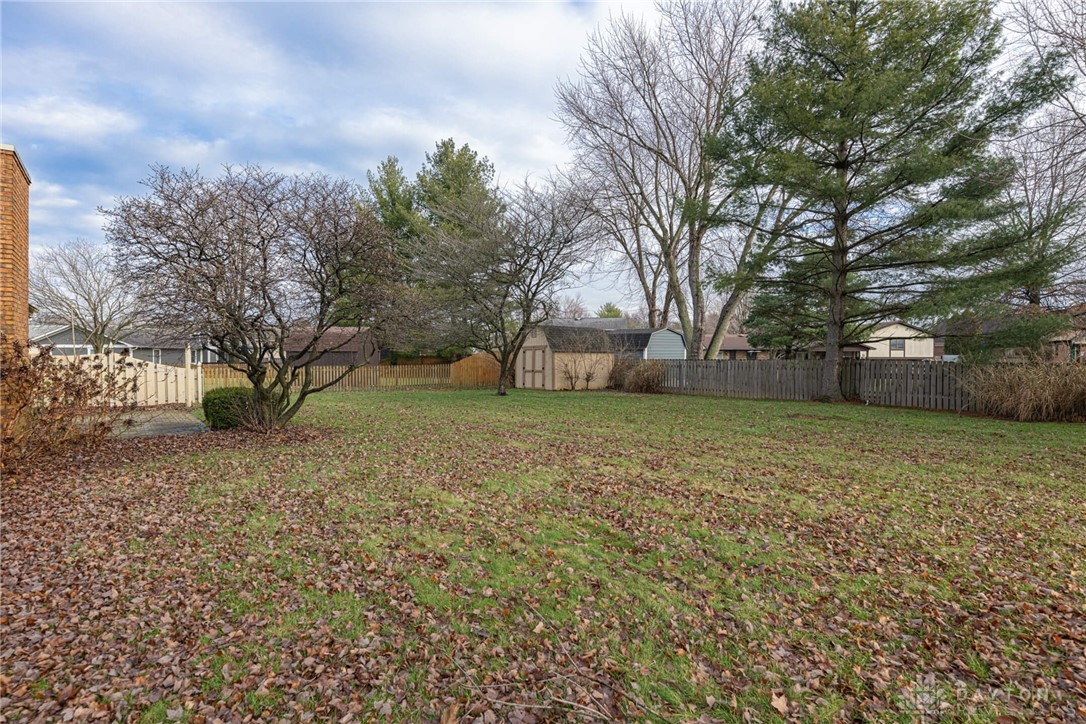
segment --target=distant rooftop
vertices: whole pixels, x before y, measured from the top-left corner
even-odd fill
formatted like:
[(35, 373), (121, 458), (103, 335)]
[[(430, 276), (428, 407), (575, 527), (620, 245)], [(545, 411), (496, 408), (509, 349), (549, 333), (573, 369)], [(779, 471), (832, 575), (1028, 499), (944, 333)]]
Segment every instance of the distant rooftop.
[(573, 327), (592, 328), (605, 330), (626, 329), (628, 325), (627, 321), (624, 317), (612, 318), (586, 317), (581, 317), (577, 318), (562, 318), (550, 320), (547, 324), (551, 326)]

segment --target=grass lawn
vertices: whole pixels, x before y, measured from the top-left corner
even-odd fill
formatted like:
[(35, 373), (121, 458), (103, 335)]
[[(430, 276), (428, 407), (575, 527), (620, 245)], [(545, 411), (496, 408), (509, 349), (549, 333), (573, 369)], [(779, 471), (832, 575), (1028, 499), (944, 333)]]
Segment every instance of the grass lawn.
[(96, 459), (67, 461), (3, 483), (1, 709), (9, 719), (94, 714), (145, 721), (256, 717), (446, 720), (644, 719), (686, 721), (883, 719), (1086, 718), (1086, 426), (1013, 423), (947, 414), (862, 407), (685, 397), (515, 391), (503, 400), (485, 392), (326, 393), (315, 398), (291, 429), (272, 437), (220, 431), (187, 438), (115, 441)]

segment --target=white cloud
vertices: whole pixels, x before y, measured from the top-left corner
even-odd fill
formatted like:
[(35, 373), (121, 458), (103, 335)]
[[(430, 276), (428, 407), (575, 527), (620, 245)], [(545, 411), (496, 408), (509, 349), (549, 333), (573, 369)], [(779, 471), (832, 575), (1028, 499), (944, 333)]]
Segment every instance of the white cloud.
[[(366, 171), (393, 153), (411, 176), (438, 139), (452, 137), (492, 159), (504, 184), (541, 176), (569, 159), (561, 126), (553, 120), (555, 81), (574, 74), (588, 35), (617, 4), (528, 3), (13, 3), (5, 5), (3, 35), (4, 142), (19, 146), (33, 178), (31, 222), (35, 243), (49, 244), (80, 236), (100, 240), (102, 221), (95, 210), (120, 195), (137, 194), (151, 163), (195, 167), (211, 175), (227, 163), (261, 163), (285, 172), (320, 171), (364, 181)], [(632, 12), (650, 11), (648, 4), (633, 3)]]
[(129, 134), (139, 129), (140, 124), (136, 117), (127, 112), (95, 103), (66, 97), (46, 95), (19, 102), (5, 102), (3, 113), (4, 133), (27, 134), (77, 145), (99, 143), (110, 135)]

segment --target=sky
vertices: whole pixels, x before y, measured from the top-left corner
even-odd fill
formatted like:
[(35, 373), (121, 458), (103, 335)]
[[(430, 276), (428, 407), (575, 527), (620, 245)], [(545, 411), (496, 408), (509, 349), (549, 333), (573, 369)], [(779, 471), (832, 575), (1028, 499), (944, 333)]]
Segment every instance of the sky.
[[(194, 168), (212, 176), (227, 164), (257, 163), (284, 172), (322, 172), (364, 183), (367, 171), (394, 154), (412, 177), (438, 140), (451, 137), (492, 160), (502, 183), (513, 184), (529, 175), (538, 177), (570, 161), (563, 128), (555, 119), (554, 86), (560, 78), (573, 77), (589, 34), (613, 13), (651, 14), (645, 2), (464, 2), (285, 3), (5, 2), (0, 3), (2, 74), (0, 142), (14, 146), (32, 178), (30, 220), (31, 251), (72, 239), (103, 240), (100, 206), (112, 206), (118, 196), (140, 195), (152, 164)], [(578, 290), (591, 308), (622, 296), (607, 279), (597, 279)]]

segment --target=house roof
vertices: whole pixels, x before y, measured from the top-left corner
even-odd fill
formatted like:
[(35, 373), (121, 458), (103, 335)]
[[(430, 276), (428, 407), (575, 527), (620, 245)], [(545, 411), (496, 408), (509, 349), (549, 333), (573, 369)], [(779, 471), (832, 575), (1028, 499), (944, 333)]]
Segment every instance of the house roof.
[[(29, 341), (39, 343), (56, 335), (61, 335), (55, 344), (60, 347), (70, 346), (71, 338), (67, 335), (72, 330), (73, 324), (39, 324), (29, 325)], [(81, 347), (87, 344), (90, 336), (86, 329), (78, 325), (74, 325), (77, 340), (76, 345)], [(111, 346), (121, 346), (130, 348), (135, 346), (126, 339), (118, 338), (111, 338)]]
[(548, 325), (540, 328), (547, 339), (549, 345), (554, 352), (608, 353), (612, 351), (611, 341), (607, 333), (602, 329), (591, 327), (579, 327), (559, 325)]
[(926, 330), (911, 324), (897, 320), (884, 322), (874, 327), (872, 332), (878, 332), (892, 326), (903, 326), (921, 333), (927, 337), (931, 334)]
[[(369, 329), (365, 327), (331, 327), (322, 334), (315, 347), (315, 351), (320, 352), (330, 351), (347, 352), (373, 352), (373, 339)], [(312, 333), (308, 331), (299, 331), (287, 337), (284, 341), (284, 348), (287, 353), (301, 352), (312, 339)]]
[(69, 325), (47, 324), (29, 324), (29, 337), (30, 341), (37, 341), (44, 338), (49, 337), (63, 330), (69, 329)]
[(720, 351), (753, 351), (757, 349), (750, 344), (748, 340), (748, 335), (744, 334), (738, 334), (734, 335), (725, 335), (721, 343)]

